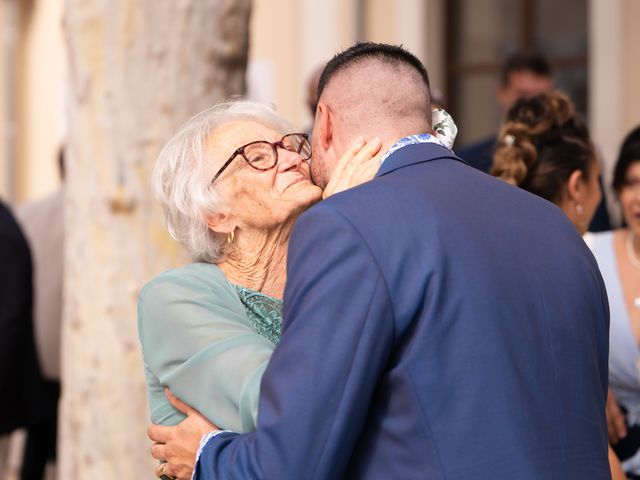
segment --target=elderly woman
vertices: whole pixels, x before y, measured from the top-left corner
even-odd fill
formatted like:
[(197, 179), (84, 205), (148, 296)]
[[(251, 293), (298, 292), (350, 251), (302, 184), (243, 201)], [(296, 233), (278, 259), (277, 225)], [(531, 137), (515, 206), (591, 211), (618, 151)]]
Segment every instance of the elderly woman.
[[(172, 407), (163, 394), (165, 386), (220, 426), (238, 431), (255, 429), (260, 379), (280, 334), (282, 320), (281, 301), (285, 280), (287, 244), (294, 221), (301, 212), (322, 198), (323, 191), (312, 183), (307, 162), (312, 154), (306, 134), (293, 133), (288, 123), (271, 108), (257, 103), (240, 101), (219, 105), (203, 112), (186, 123), (160, 153), (153, 176), (154, 191), (164, 209), (171, 235), (187, 249), (196, 263), (163, 273), (143, 287), (139, 300), (139, 334), (142, 345), (152, 422), (166, 425), (177, 424), (184, 416)], [(360, 140), (345, 157), (365, 165), (359, 169), (370, 178), (375, 170), (367, 165), (380, 148), (380, 143)], [(344, 175), (329, 186), (325, 195), (350, 185)]]
[[(372, 178), (380, 166), (376, 155), (382, 146), (379, 140), (357, 140), (341, 160), (324, 192), (311, 181), (307, 162), (312, 155), (306, 134), (293, 133), (288, 123), (268, 106), (240, 100), (219, 105), (203, 112), (187, 122), (169, 142), (159, 156), (153, 178), (155, 192), (165, 211), (170, 232), (191, 254), (196, 263), (161, 274), (144, 286), (139, 299), (139, 334), (142, 345), (152, 423), (168, 425), (178, 424), (184, 417), (165, 397), (164, 388), (168, 386), (173, 393), (220, 427), (240, 432), (255, 430), (260, 380), (280, 334), (282, 322), (282, 298), (286, 275), (287, 244), (294, 221), (301, 212), (322, 198)], [(440, 137), (451, 143), (455, 137), (455, 126), (444, 111), (436, 111), (434, 115)]]

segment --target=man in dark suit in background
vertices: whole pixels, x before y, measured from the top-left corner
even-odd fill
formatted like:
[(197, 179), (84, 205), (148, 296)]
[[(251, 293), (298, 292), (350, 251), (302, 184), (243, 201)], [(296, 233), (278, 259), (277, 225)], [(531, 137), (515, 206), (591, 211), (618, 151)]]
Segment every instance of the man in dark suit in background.
[[(554, 88), (552, 68), (547, 60), (539, 54), (531, 54), (517, 53), (508, 58), (502, 68), (499, 87), (496, 93), (496, 98), (499, 104), (503, 117), (519, 97), (530, 97), (550, 91)], [(486, 138), (460, 148), (456, 148), (456, 153), (473, 167), (486, 173), (490, 173), (492, 162), (493, 151), (497, 138), (497, 133)], [(609, 214), (606, 205), (606, 199), (604, 194), (589, 228), (593, 232), (606, 231), (611, 229)]]
[[(551, 66), (545, 58), (536, 54), (523, 54), (519, 53), (508, 58), (502, 68), (499, 87), (496, 93), (496, 98), (500, 107), (502, 117), (520, 97), (530, 97), (553, 90), (553, 82)], [(486, 173), (490, 172), (492, 161), (493, 149), (498, 135), (495, 133), (490, 136), (456, 150), (457, 154), (472, 166)]]
[[(20, 205), (16, 212), (16, 216), (22, 228), (29, 245), (32, 259), (33, 297), (33, 327), (38, 363), (42, 375), (41, 386), (41, 393), (38, 399), (38, 420), (28, 425), (20, 480), (42, 480), (45, 473), (47, 461), (55, 461), (58, 417), (57, 412), (60, 393), (60, 329), (62, 313), (63, 255), (64, 226), (63, 209), (63, 190), (60, 189), (46, 197)], [(61, 148), (58, 158), (60, 178), (64, 183), (64, 152)]]
[[(248, 434), (214, 431), (205, 436), (196, 471), (196, 479), (432, 479), (552, 480), (609, 478), (605, 405), (607, 391), (608, 305), (604, 286), (593, 257), (564, 214), (552, 204), (469, 167), (432, 136), (428, 74), (417, 59), (399, 47), (367, 43), (354, 46), (330, 60), (322, 76), (313, 139), (312, 175), (319, 185), (326, 185), (337, 161), (356, 136), (381, 138), (386, 155), (374, 180), (320, 202), (300, 217), (290, 240), (283, 334), (262, 380), (257, 431)], [(151, 427), (154, 457), (167, 459), (166, 475), (188, 478), (200, 435), (212, 429), (194, 412), (178, 427)]]
[(9, 433), (18, 428), (27, 426), (38, 419), (38, 404), (41, 393), (41, 377), (36, 355), (32, 323), (32, 264), (28, 246), (20, 229), (9, 209), (4, 203), (0, 202), (0, 332), (0, 383), (2, 390), (0, 397), (0, 434)]

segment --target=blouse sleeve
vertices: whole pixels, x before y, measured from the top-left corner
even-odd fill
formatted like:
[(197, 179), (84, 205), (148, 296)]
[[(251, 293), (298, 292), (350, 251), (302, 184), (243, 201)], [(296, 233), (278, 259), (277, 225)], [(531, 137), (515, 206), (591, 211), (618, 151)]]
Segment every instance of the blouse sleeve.
[[(254, 331), (231, 286), (219, 275), (212, 275), (211, 270), (183, 268), (166, 272), (146, 285), (140, 295), (138, 309), (138, 325), (146, 371), (152, 419), (154, 423), (175, 424), (185, 417), (172, 407), (163, 394), (163, 386), (168, 386), (174, 394), (196, 409), (221, 428), (241, 432), (255, 430), (260, 381), (275, 345)], [(216, 268), (207, 264), (208, 269)]]

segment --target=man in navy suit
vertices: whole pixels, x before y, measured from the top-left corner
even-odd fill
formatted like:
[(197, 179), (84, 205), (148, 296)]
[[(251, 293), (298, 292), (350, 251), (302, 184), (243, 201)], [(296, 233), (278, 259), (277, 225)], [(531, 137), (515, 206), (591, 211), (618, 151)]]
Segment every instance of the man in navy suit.
[[(357, 45), (335, 56), (323, 72), (313, 137), (313, 174), (318, 184), (325, 185), (336, 162), (355, 136), (380, 137), (387, 152), (375, 179), (320, 203), (301, 216), (290, 241), (283, 335), (262, 380), (257, 431), (253, 433), (212, 432), (204, 438), (195, 473), (198, 479), (487, 479), (552, 480), (609, 478), (605, 405), (607, 390), (608, 308), (605, 290), (595, 261), (565, 215), (552, 204), (471, 168), (431, 136), (429, 85), (426, 71), (417, 59), (399, 47), (369, 43)], [(193, 414), (178, 427), (151, 427), (150, 436), (166, 444), (153, 447), (168, 459), (166, 473), (189, 479), (194, 450), (185, 440), (198, 443), (201, 423)], [(173, 431), (159, 439), (155, 432)]]

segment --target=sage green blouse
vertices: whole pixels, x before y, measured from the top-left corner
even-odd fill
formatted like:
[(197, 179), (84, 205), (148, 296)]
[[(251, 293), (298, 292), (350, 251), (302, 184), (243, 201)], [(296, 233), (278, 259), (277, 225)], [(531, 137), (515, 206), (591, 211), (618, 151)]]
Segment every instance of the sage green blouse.
[(145, 285), (139, 297), (138, 310), (138, 328), (142, 348), (152, 423), (175, 426), (185, 416), (172, 407), (163, 394), (165, 386), (170, 387), (173, 393), (223, 429), (244, 432), (255, 430), (259, 390), (262, 375), (281, 333), (282, 317), (282, 302), (259, 292), (229, 283), (218, 266), (205, 263), (196, 263), (165, 272)]

